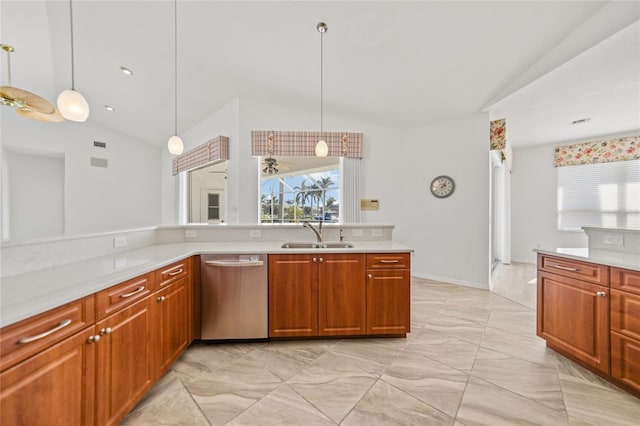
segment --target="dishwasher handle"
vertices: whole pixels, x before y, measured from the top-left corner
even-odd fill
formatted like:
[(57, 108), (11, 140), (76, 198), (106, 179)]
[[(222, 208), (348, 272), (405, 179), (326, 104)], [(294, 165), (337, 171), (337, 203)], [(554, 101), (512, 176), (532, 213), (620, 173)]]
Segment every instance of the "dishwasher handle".
[(208, 266), (233, 267), (256, 267), (264, 265), (264, 261), (260, 260), (212, 260), (203, 262)]

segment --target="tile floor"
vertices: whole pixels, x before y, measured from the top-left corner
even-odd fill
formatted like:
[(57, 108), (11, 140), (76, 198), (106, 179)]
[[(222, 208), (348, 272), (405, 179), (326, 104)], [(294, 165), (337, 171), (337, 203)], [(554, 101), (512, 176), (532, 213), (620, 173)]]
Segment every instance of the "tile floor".
[(640, 399), (626, 393), (545, 347), (544, 341), (535, 336), (535, 311), (492, 292), (414, 278), (412, 285), (412, 331), (406, 339), (349, 339), (230, 344), (193, 344), (124, 421), (123, 425), (448, 425), (460, 426), (487, 425), (640, 425)]

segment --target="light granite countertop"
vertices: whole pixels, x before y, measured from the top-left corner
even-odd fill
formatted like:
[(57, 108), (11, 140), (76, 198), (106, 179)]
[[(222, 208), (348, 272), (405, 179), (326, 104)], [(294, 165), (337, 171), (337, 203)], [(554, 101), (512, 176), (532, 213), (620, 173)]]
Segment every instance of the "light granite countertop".
[(229, 254), (324, 253), (362, 253), (411, 252), (411, 248), (392, 241), (353, 241), (354, 248), (290, 249), (281, 248), (282, 242), (204, 242), (160, 244), (111, 255), (104, 256), (1, 278), (0, 289), (0, 327), (6, 326), (102, 290), (109, 287), (191, 256), (202, 254)]
[(611, 266), (638, 271), (640, 271), (640, 253), (634, 253), (620, 252), (611, 250), (582, 248), (566, 248), (544, 249), (539, 248), (533, 250), (538, 253), (556, 256), (565, 258)]

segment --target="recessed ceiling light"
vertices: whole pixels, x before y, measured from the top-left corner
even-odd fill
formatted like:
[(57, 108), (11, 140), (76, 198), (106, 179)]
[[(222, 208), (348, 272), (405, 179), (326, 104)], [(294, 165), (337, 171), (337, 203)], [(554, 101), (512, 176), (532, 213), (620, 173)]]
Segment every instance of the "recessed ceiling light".
[(572, 121), (571, 124), (571, 125), (584, 124), (588, 122), (591, 118), (589, 116), (588, 118), (584, 118)]
[(108, 105), (104, 105), (104, 108), (108, 111), (115, 111), (115, 108), (112, 106)]
[(128, 75), (132, 75), (134, 74), (132, 70), (128, 69), (127, 67), (121, 66), (120, 67), (121, 71), (125, 74)]

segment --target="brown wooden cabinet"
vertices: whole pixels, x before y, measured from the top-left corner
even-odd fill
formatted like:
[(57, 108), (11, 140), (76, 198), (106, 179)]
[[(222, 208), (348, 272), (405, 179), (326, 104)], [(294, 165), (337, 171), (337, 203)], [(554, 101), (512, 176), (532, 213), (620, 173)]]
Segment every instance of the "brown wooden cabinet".
[(275, 254), (269, 256), (269, 337), (317, 336), (318, 328), (318, 316), (317, 265), (318, 255), (310, 254)]
[(366, 333), (366, 300), (364, 276), (365, 266), (365, 256), (361, 254), (312, 253), (314, 254), (278, 254), (269, 256), (269, 337), (281, 337), (331, 335), (362, 335)]
[(117, 424), (137, 403), (151, 386), (157, 376), (154, 367), (154, 352), (158, 349), (152, 337), (154, 330), (151, 299), (146, 297), (120, 310), (97, 323), (97, 331), (101, 338), (97, 345), (97, 369), (96, 380), (97, 414), (97, 425), (108, 425)]
[(278, 254), (269, 256), (269, 337), (364, 335), (404, 335), (410, 331), (410, 253), (391, 253), (370, 255), (347, 253), (316, 253), (310, 254)]
[(537, 301), (537, 335), (545, 339), (550, 347), (605, 374), (610, 373), (609, 326), (609, 294), (608, 267), (605, 266), (538, 254)]
[(366, 312), (367, 306), (365, 276), (365, 254), (324, 254), (317, 257), (318, 299), (318, 335), (324, 336), (337, 335), (366, 335)]
[[(20, 345), (20, 350), (5, 352), (3, 344), (2, 358), (4, 362), (0, 377), (0, 425), (94, 425), (95, 405), (95, 352), (96, 344), (88, 341), (94, 334), (93, 313), (93, 296), (8, 327), (9, 333), (3, 332), (2, 340), (15, 342), (36, 337), (40, 334), (41, 338)], [(58, 326), (35, 333), (43, 324), (51, 321)], [(19, 363), (13, 362), (17, 359), (16, 354), (29, 352), (35, 347), (29, 357), (22, 357)], [(69, 325), (59, 328), (48, 335), (42, 336), (65, 323), (70, 318), (74, 318)], [(61, 313), (65, 318), (61, 323), (58, 319)], [(48, 342), (48, 346), (41, 346), (43, 342)], [(76, 329), (71, 335), (68, 331)], [(23, 332), (16, 334), (16, 329)], [(90, 319), (89, 325), (85, 322)], [(77, 331), (79, 325), (81, 330)]]
[(368, 334), (379, 335), (404, 335), (410, 331), (410, 253), (383, 253), (381, 254), (367, 254), (367, 263), (366, 297), (367, 315), (366, 330)]
[(618, 268), (611, 268), (611, 375), (626, 385), (640, 392), (640, 271), (634, 271)]

